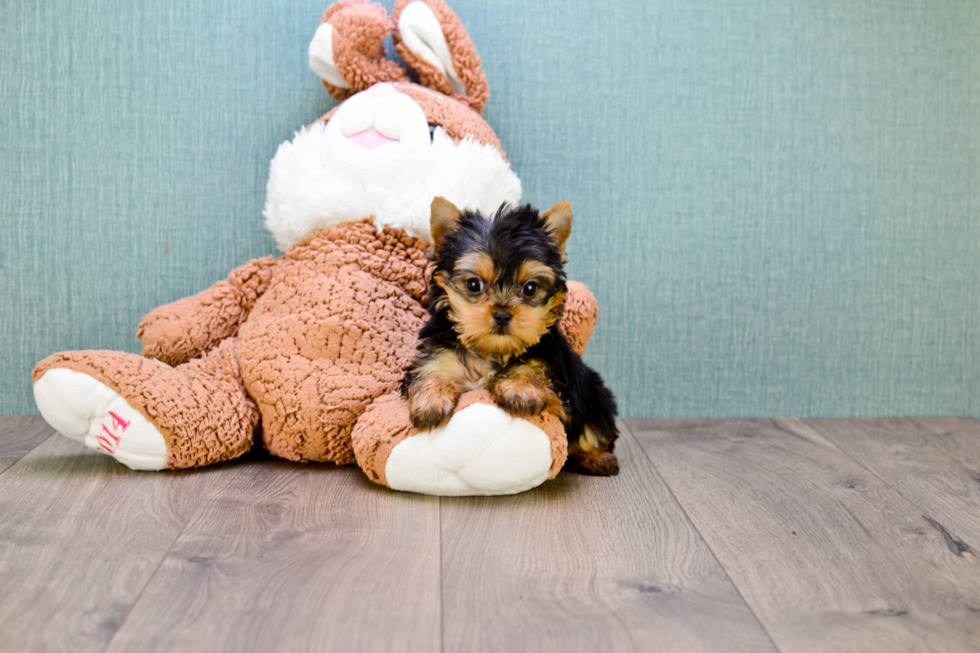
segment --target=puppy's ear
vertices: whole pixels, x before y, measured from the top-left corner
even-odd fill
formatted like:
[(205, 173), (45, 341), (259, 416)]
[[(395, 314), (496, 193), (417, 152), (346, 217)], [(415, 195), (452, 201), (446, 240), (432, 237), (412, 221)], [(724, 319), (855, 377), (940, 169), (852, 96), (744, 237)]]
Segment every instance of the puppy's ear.
[(567, 240), (571, 232), (573, 217), (571, 203), (564, 201), (556, 204), (542, 214), (547, 228), (561, 251), (564, 255), (565, 245)]
[(395, 48), (400, 56), (416, 73), (421, 84), (467, 104), (479, 113), (486, 103), (489, 95), (489, 87), (475, 47), (462, 24), (451, 8), (442, 0), (397, 0), (392, 15), (397, 27), (394, 37)]
[(442, 250), (446, 236), (455, 230), (462, 214), (458, 208), (443, 197), (435, 197), (431, 204), (431, 216), (430, 225), (434, 249), (437, 253)]

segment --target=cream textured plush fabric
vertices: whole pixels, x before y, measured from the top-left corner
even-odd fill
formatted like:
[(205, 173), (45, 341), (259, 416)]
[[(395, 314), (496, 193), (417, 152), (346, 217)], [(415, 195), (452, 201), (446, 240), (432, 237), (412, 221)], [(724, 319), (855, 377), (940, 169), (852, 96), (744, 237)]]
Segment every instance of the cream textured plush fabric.
[[(464, 395), (447, 425), (421, 435), (412, 428), (399, 388), (403, 372), (416, 356), (417, 334), (425, 318), (429, 204), (439, 194), (463, 206), (488, 212), (520, 198), (520, 185), (490, 128), (479, 115), (488, 92), (476, 52), (454, 14), (441, 0), (398, 1), (393, 20), (379, 6), (356, 0), (345, 0), (328, 9), (310, 47), (311, 65), (342, 105), (280, 148), (271, 164), (265, 219), (285, 254), (251, 261), (205, 291), (150, 312), (138, 326), (144, 355), (105, 351), (62, 352), (42, 360), (34, 371), (36, 401), (42, 414), (56, 429), (137, 469), (176, 469), (206, 465), (239, 456), (257, 443), (276, 456), (299, 462), (358, 463), (371, 479), (396, 489), (437, 494), (507, 494), (532, 488), (559, 472), (568, 451), (561, 423), (548, 414), (524, 420), (505, 414), (483, 391)], [(596, 321), (596, 301), (583, 285), (570, 283), (566, 313), (559, 325), (581, 352)], [(403, 10), (413, 7), (404, 25), (417, 33), (396, 38), (404, 60), (413, 65), (428, 88), (406, 82), (404, 70), (385, 59), (379, 46)], [(451, 71), (456, 80), (433, 81), (438, 70)], [(443, 43), (432, 30), (433, 19), (442, 27)], [(432, 50), (408, 55), (422, 41)]]

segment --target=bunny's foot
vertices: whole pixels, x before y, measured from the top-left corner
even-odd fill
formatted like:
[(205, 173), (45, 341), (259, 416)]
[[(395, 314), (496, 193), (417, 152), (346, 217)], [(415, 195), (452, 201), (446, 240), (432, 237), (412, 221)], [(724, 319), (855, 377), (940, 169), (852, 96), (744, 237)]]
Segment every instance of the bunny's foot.
[(82, 442), (91, 449), (105, 453), (133, 470), (161, 470), (167, 466), (167, 447), (164, 437), (141, 413), (130, 406), (120, 394), (87, 374), (62, 368), (48, 370), (34, 385), (34, 394), (37, 405), (44, 419), (59, 432), (67, 437)]
[(555, 475), (565, 461), (567, 448), (564, 431), (558, 419), (548, 413), (525, 419), (513, 417), (497, 406), (485, 391), (469, 392), (461, 398), (452, 417), (445, 425), (420, 433), (411, 425), (407, 403), (398, 393), (382, 397), (361, 417), (351, 437), (359, 464), (372, 480), (397, 490), (444, 496), (501, 495), (518, 493), (537, 486)]

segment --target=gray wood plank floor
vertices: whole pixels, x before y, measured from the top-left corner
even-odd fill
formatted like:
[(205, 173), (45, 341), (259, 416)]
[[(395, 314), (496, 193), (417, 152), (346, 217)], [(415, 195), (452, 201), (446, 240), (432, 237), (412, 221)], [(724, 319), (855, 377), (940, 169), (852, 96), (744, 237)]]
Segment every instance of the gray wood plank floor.
[(0, 474), (19, 460), (54, 433), (45, 422), (34, 417), (24, 416), (5, 416), (0, 418), (0, 462)]
[(709, 421), (634, 421), (632, 429), (694, 524), (777, 645), (785, 651), (977, 651), (980, 644), (980, 566), (940, 522), (840, 450), (806, 423), (795, 420), (743, 420)]
[(623, 473), (612, 480), (566, 474), (526, 494), (511, 497), (439, 499), (391, 492), (370, 484), (356, 468), (294, 465), (257, 454), (211, 468), (187, 472), (137, 473), (54, 433), (37, 417), (0, 417), (0, 651), (776, 651), (980, 651), (980, 422), (970, 418), (835, 420), (626, 420), (618, 449)]
[(914, 503), (923, 507), (932, 516), (970, 544), (973, 550), (980, 551), (980, 443), (980, 422), (972, 418), (951, 417), (947, 418), (903, 419), (809, 420), (809, 424), (823, 434), (842, 450), (852, 456)]
[(656, 643), (657, 650), (690, 651), (775, 651), (771, 642), (632, 438), (627, 435), (620, 441), (621, 473), (616, 479), (595, 479), (566, 473), (531, 492), (509, 497), (446, 499), (442, 501), (443, 600), (444, 604), (444, 651), (647, 650)]

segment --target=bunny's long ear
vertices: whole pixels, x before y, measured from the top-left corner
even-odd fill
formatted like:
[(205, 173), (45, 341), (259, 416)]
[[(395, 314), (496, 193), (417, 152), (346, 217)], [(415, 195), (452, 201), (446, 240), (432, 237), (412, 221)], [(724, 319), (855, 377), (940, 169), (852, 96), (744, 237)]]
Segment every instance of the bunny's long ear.
[(408, 81), (406, 71), (395, 62), (387, 60), (383, 40), (394, 29), (394, 23), (380, 4), (373, 4), (366, 0), (341, 0), (327, 9), (309, 47), (309, 66), (322, 80), (329, 93), (339, 102), (379, 82)]
[(399, 55), (417, 74), (422, 84), (466, 103), (480, 113), (489, 96), (489, 87), (475, 47), (455, 13), (443, 0), (397, 0), (392, 15), (398, 28), (394, 36), (395, 47)]

